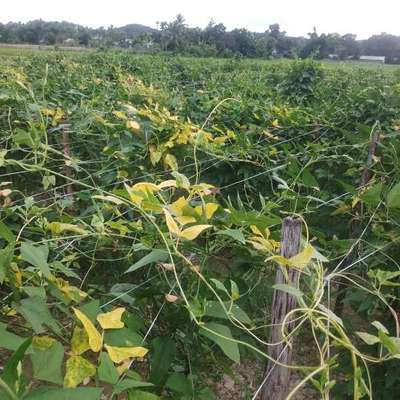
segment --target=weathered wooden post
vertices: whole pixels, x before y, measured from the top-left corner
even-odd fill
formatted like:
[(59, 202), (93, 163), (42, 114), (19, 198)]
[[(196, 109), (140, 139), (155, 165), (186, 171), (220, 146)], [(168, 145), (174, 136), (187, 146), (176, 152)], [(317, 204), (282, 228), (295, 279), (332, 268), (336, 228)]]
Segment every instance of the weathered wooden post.
[[(267, 378), (261, 393), (261, 400), (284, 400), (288, 392), (290, 376), (290, 369), (282, 367), (271, 361), (267, 363), (265, 374)], [(269, 341), (271, 343), (279, 343), (282, 339), (282, 322), (288, 312), (295, 309), (297, 303), (295, 297), (285, 292), (276, 290), (274, 293), (272, 311), (272, 324)], [(300, 219), (284, 218), (282, 226), (281, 255), (286, 258), (290, 258), (299, 253), (302, 224)], [(291, 364), (292, 358), (292, 349), (284, 343), (274, 346), (269, 346), (268, 355), (284, 364)], [(277, 268), (275, 284), (288, 284), (297, 287), (299, 279), (299, 272), (293, 268), (288, 269), (288, 282), (282, 272), (281, 268)], [(293, 323), (286, 326), (289, 331), (293, 329)]]
[(59, 126), (62, 130), (62, 140), (63, 152), (66, 158), (64, 162), (64, 174), (67, 179), (66, 190), (66, 194), (72, 198), (74, 191), (73, 185), (70, 179), (73, 177), (72, 173), (72, 169), (70, 165), (71, 150), (70, 149), (70, 124), (63, 124)]
[[(371, 137), (367, 162), (361, 177), (361, 189), (363, 189), (370, 181), (373, 175), (371, 168), (373, 166), (377, 148), (380, 141), (380, 132), (375, 132)], [(354, 210), (355, 217), (350, 221), (349, 228), (349, 238), (354, 240), (358, 239), (362, 232), (362, 218), (364, 211), (362, 203), (358, 203)], [(342, 316), (346, 292), (346, 288), (343, 287), (344, 279), (337, 279), (337, 283), (339, 290), (336, 300), (334, 309), (335, 315)], [(357, 258), (361, 252), (361, 244), (353, 248), (342, 262), (341, 267), (345, 268), (353, 263)]]

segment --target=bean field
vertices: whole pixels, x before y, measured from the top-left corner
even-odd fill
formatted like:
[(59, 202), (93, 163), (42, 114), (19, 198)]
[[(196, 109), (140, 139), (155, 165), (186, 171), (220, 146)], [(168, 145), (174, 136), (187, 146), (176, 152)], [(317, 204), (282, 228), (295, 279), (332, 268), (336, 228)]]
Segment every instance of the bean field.
[(382, 66), (298, 61), (184, 58), (159, 55), (136, 55), (125, 52), (34, 52), (5, 49), (0, 59), (0, 398), (13, 400), (98, 399), (150, 400), (275, 399), (398, 399), (400, 392), (399, 362), (400, 354), (400, 69)]

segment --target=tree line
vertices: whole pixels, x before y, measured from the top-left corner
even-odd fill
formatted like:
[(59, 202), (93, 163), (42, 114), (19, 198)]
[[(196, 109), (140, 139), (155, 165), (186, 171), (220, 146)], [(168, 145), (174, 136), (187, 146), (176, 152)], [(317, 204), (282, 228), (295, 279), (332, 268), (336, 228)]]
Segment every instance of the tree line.
[(385, 56), (388, 63), (400, 63), (400, 37), (385, 33), (372, 36), (365, 40), (357, 40), (356, 35), (350, 34), (341, 35), (336, 33), (320, 34), (314, 29), (307, 37), (295, 37), (289, 36), (281, 29), (279, 24), (272, 24), (263, 32), (252, 32), (246, 29), (239, 29), (227, 30), (224, 24), (211, 21), (205, 28), (189, 27), (182, 15), (178, 15), (175, 19), (169, 22), (158, 22), (157, 30), (137, 23), (120, 27), (102, 27), (95, 29), (67, 22), (50, 22), (39, 20), (22, 23), (10, 22), (6, 24), (0, 24), (0, 42), (12, 44), (61, 45), (93, 47), (111, 47), (130, 48), (137, 51), (148, 52), (172, 52), (186, 55), (223, 57), (302, 58), (313, 57), (319, 59), (330, 57), (341, 59), (357, 59), (360, 55)]

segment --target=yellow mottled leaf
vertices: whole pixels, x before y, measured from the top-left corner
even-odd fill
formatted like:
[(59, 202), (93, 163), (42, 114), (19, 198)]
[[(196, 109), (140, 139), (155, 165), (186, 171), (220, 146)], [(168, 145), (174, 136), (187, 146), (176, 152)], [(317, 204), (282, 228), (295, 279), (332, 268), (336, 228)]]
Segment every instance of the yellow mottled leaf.
[(71, 232), (79, 234), (85, 234), (89, 233), (85, 230), (75, 225), (67, 223), (53, 222), (52, 222), (47, 225), (47, 229), (51, 231), (54, 234), (59, 234), (65, 232)]
[(193, 240), (195, 239), (205, 230), (212, 227), (211, 225), (197, 225), (190, 227), (182, 231), (178, 236), (187, 240)]
[(105, 346), (105, 347), (110, 357), (113, 362), (118, 364), (130, 358), (143, 357), (147, 354), (148, 350), (146, 348), (140, 347), (117, 347), (106, 345)]
[(80, 320), (86, 331), (89, 339), (89, 343), (91, 350), (95, 352), (99, 352), (101, 350), (102, 346), (102, 337), (98, 331), (93, 324), (86, 315), (79, 310), (75, 308), (73, 308), (75, 314), (79, 320)]
[(155, 145), (151, 145), (150, 147), (149, 145), (150, 159), (150, 160), (153, 166), (155, 166), (160, 160), (162, 156), (162, 152), (158, 151), (157, 147)]
[(205, 216), (207, 220), (212, 218), (215, 212), (216, 212), (219, 207), (219, 205), (215, 203), (207, 203), (207, 204), (195, 207), (195, 211), (201, 218), (205, 213)]
[(34, 336), (32, 342), (33, 347), (39, 350), (45, 350), (49, 348), (54, 344), (55, 341), (56, 340), (48, 336)]
[(165, 209), (164, 208), (165, 219), (166, 217), (166, 222), (169, 232), (175, 235), (179, 236), (181, 232), (177, 224), (169, 212)]
[(124, 323), (121, 320), (122, 315), (125, 311), (125, 308), (121, 307), (119, 307), (112, 311), (111, 312), (99, 314), (97, 317), (97, 321), (98, 321), (100, 325), (104, 330), (109, 329), (120, 329), (124, 327)]
[(173, 155), (168, 153), (164, 158), (164, 162), (165, 166), (173, 171), (177, 171), (178, 169), (178, 165), (176, 157)]
[(127, 120), (127, 116), (121, 111), (113, 111), (113, 114), (118, 118), (122, 120)]
[(66, 365), (66, 373), (64, 379), (64, 387), (69, 388), (74, 388), (81, 384), (85, 379), (95, 375), (96, 371), (96, 367), (88, 361), (82, 357), (78, 355), (74, 355), (67, 360)]
[(73, 333), (73, 335), (71, 341), (71, 351), (73, 355), (80, 355), (90, 349), (89, 340), (89, 339), (88, 335), (85, 329), (79, 326), (75, 326)]

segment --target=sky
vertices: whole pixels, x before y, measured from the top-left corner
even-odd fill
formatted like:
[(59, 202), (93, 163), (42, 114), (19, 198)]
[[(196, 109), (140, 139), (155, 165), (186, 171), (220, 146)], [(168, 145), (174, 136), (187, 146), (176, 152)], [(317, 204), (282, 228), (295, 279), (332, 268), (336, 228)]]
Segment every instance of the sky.
[(107, 26), (111, 25), (118, 26), (135, 23), (156, 27), (157, 21), (170, 21), (179, 13), (183, 14), (188, 25), (203, 27), (211, 20), (224, 23), (228, 29), (241, 28), (262, 32), (272, 23), (279, 23), (284, 31), (293, 36), (305, 36), (316, 26), (318, 33), (354, 33), (361, 39), (383, 32), (400, 35), (400, 0), (222, 0), (63, 0), (1, 0), (0, 22), (19, 21), (24, 22), (35, 19), (58, 21), (64, 20), (92, 27)]

